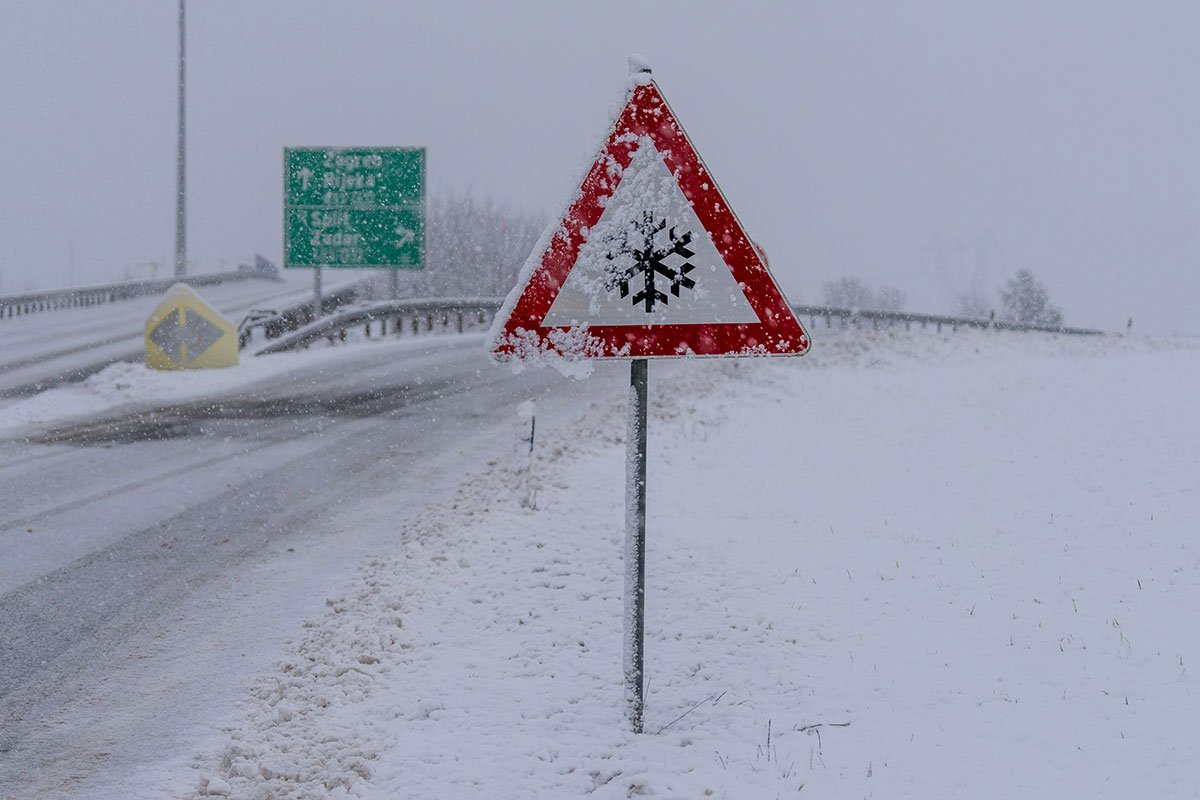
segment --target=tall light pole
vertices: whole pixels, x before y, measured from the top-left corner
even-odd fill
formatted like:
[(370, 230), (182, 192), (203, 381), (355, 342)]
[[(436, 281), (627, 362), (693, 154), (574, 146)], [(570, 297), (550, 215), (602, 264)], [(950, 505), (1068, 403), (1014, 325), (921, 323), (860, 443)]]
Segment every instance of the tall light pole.
[(185, 94), (185, 0), (180, 0), (179, 5), (178, 111), (176, 224), (176, 245), (175, 276), (180, 277), (186, 275), (186, 203)]

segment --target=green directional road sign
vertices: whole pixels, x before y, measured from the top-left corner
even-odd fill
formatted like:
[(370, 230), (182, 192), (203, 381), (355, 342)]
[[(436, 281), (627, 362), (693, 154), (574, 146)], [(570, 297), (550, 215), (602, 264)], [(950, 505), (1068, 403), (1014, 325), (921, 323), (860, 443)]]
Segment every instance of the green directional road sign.
[(425, 148), (287, 148), (284, 152), (284, 267), (381, 268), (423, 269), (425, 242)]

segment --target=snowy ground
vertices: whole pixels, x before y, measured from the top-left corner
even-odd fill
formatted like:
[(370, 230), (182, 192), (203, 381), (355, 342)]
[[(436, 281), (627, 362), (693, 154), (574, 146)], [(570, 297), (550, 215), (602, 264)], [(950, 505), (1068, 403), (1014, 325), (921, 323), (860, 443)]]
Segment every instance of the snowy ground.
[[(647, 735), (627, 734), (621, 718), (620, 640), (624, 393), (596, 402), (571, 430), (538, 437), (531, 473), (522, 478), (519, 457), (494, 461), (462, 486), (456, 498), (395, 529), (396, 547), (363, 564), (359, 577), (295, 634), (278, 667), (255, 683), (218, 751), (197, 756), (190, 796), (279, 797), (754, 797), (1196, 797), (1200, 791), (1200, 744), (1192, 735), (1200, 701), (1191, 691), (1200, 647), (1189, 625), (1200, 613), (1199, 491), (1200, 343), (965, 332), (915, 333), (828, 339), (803, 361), (651, 364)], [(387, 530), (396, 498), (382, 497), (346, 522)]]
[[(596, 384), (568, 381), (546, 370), (515, 376), (486, 362), (483, 334), (394, 338), (249, 360), (236, 370), (163, 373), (114, 366), (86, 386), (41, 393), (42, 414), (0, 432), (0, 799), (178, 797), (188, 783), (177, 774), (200, 752), (220, 750), (219, 732), (230, 720), (251, 679), (271, 669), (286, 639), (322, 610), (325, 597), (344, 591), (366, 558), (395, 549), (395, 530), (450, 498), (466, 475), (511, 444), (511, 419), (520, 401), (539, 396), (541, 430), (581, 414)], [(357, 527), (345, 510), (377, 505), (382, 496), (391, 499), (387, 526)], [(13, 409), (35, 410), (22, 400)]]
[[(90, 374), (117, 360), (136, 361), (142, 359), (144, 326), (162, 297), (148, 296), (91, 307), (51, 311), (0, 320), (0, 330), (4, 344), (0, 352), (0, 409), (11, 403), (10, 397), (33, 394), (35, 386), (59, 385), (67, 375)], [(312, 295), (312, 270), (283, 270), (282, 281), (248, 280), (197, 288), (198, 293), (237, 325), (251, 308), (282, 308)], [(326, 270), (324, 282), (326, 292), (362, 279), (362, 275), (352, 270)]]
[[(298, 370), (340, 363), (365, 352), (318, 345), (310, 350), (259, 357), (244, 355), (237, 366), (221, 369), (152, 371), (139, 362), (118, 362), (81, 381), (62, 385), (27, 398), (13, 398), (0, 407), (0, 439), (75, 420), (107, 415), (117, 411), (222, 397), (259, 383), (287, 377)], [(456, 340), (457, 334), (434, 333), (416, 337), (389, 340), (382, 343), (398, 360)], [(474, 334), (471, 339), (483, 342), (481, 335)]]

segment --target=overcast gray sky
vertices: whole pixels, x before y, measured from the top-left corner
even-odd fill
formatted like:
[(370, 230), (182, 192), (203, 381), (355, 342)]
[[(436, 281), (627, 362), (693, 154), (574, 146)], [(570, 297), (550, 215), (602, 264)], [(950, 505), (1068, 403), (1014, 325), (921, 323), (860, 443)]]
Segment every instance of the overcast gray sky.
[[(281, 253), (281, 150), (288, 145), (426, 145), (430, 188), (468, 189), (548, 214), (559, 211), (621, 97), (629, 52), (647, 55), (664, 92), (752, 236), (767, 248), (774, 272), (793, 302), (817, 302), (824, 282), (846, 274), (905, 289), (913, 310), (952, 311), (952, 296), (976, 286), (990, 291), (1023, 266), (1040, 275), (1071, 323), (1122, 330), (1129, 315), (1142, 332), (1200, 334), (1193, 308), (1200, 289), (1200, 109), (1194, 84), (1200, 72), (1200, 2), (795, 3), (715, 2), (333, 2), (269, 0), (192, 0), (188, 5), (189, 255), (201, 272)], [(177, 7), (174, 0), (6, 0), (0, 10), (0, 292), (114, 280), (173, 257)]]

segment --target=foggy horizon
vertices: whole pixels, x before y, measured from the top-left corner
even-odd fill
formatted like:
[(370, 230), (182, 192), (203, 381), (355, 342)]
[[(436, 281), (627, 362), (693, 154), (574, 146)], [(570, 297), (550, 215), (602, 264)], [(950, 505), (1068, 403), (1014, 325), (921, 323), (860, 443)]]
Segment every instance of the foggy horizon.
[[(952, 314), (955, 295), (982, 290), (998, 305), (997, 288), (1022, 268), (1043, 280), (1067, 324), (1122, 331), (1129, 316), (1141, 334), (1200, 333), (1189, 309), (1198, 286), (1200, 195), (1200, 109), (1184, 95), (1185, 80), (1199, 68), (1200, 8), (1184, 3), (1156, 3), (1150, 11), (1117, 3), (964, 6), (939, 3), (821, 7), (701, 3), (607, 3), (602, 14), (589, 7), (528, 2), (492, 5), (359, 2), (344, 4), (209, 1), (188, 3), (188, 257), (197, 273), (236, 268), (259, 253), (279, 262), (282, 245), (281, 153), (285, 146), (426, 146), (430, 194), (467, 191), (552, 218), (575, 187), (624, 92), (627, 55), (640, 52), (745, 226), (767, 250), (777, 279), (793, 303), (821, 302), (823, 284), (847, 275), (905, 291), (909, 310)], [(10, 2), (0, 40), (8, 68), (0, 72), (0, 135), (6, 191), (0, 192), (0, 293), (147, 277), (154, 261), (167, 277), (174, 258), (176, 3), (124, 0), (99, 7), (62, 3)]]

